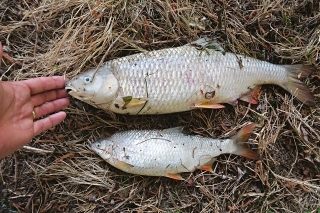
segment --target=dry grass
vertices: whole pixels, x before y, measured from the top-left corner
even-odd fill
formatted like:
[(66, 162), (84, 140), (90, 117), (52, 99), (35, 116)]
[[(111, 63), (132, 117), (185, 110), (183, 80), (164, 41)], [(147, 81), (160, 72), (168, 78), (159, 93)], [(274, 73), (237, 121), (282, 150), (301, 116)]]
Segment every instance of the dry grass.
[[(259, 1), (239, 0), (151, 1), (124, 0), (114, 1), (101, 0), (93, 1), (76, 0), (70, 1), (46, 0), (39, 1), (23, 0), (1, 0), (0, 5), (0, 39), (7, 51), (0, 70), (1, 80), (21, 80), (40, 76), (63, 75), (70, 78), (88, 68), (97, 66), (100, 62), (146, 50), (152, 50), (181, 45), (206, 35), (213, 36), (229, 51), (243, 54), (279, 64), (304, 63), (314, 64), (318, 70), (305, 81), (316, 97), (316, 106), (312, 108), (303, 107), (279, 87), (268, 85), (263, 87), (259, 106), (248, 106), (242, 102), (234, 108), (230, 106), (221, 110), (201, 110), (169, 115), (143, 116), (126, 116), (103, 112), (76, 100), (66, 109), (68, 116), (64, 123), (35, 138), (28, 146), (0, 162), (1, 212), (7, 212), (11, 209), (20, 212), (206, 212), (259, 212), (263, 213), (284, 212), (320, 213), (320, 37), (320, 6), (317, 0)], [(251, 141), (254, 146), (258, 147), (263, 157), (260, 163), (232, 155), (219, 156), (213, 166), (213, 173), (199, 171), (183, 175), (187, 181), (176, 181), (160, 177), (144, 177), (127, 174), (112, 167), (88, 149), (91, 143), (116, 131), (130, 129), (165, 128), (181, 125), (188, 125), (198, 134), (214, 137), (227, 137), (233, 134), (244, 124), (252, 121), (258, 124)]]

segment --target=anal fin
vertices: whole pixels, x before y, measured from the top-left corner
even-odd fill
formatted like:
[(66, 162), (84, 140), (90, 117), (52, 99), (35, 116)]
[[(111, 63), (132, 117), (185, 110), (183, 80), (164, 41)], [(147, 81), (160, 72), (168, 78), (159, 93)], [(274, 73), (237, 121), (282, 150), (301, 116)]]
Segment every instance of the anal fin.
[(246, 102), (254, 104), (258, 104), (258, 99), (261, 88), (261, 86), (257, 86), (251, 91), (250, 91), (241, 97), (239, 99)]
[(186, 179), (182, 178), (180, 174), (176, 174), (168, 173), (164, 175), (169, 178), (171, 178), (177, 180), (184, 180)]
[(199, 169), (210, 172), (212, 173), (213, 171), (212, 167), (213, 163), (213, 162), (217, 159), (213, 158), (211, 160), (207, 162), (202, 165), (197, 167)]
[(211, 163), (210, 165), (208, 164), (207, 164), (199, 167), (198, 166), (199, 169), (210, 172), (213, 172)]

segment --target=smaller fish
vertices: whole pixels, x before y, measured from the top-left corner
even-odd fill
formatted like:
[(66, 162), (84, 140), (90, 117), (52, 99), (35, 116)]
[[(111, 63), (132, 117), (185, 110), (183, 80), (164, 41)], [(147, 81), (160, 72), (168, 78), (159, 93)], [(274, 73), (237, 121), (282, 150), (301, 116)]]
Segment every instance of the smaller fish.
[(163, 130), (133, 130), (116, 133), (111, 136), (93, 143), (91, 145), (92, 150), (113, 166), (125, 172), (141, 175), (154, 176), (164, 176), (178, 180), (184, 180), (179, 173), (186, 172), (192, 172), (197, 169), (212, 171), (212, 164), (214, 161), (214, 157), (228, 153), (242, 156), (256, 160), (260, 159), (259, 154), (252, 151), (245, 144), (256, 125), (252, 123), (244, 127), (233, 137), (229, 139), (215, 139), (192, 135), (187, 135), (181, 132), (181, 127), (172, 128)]

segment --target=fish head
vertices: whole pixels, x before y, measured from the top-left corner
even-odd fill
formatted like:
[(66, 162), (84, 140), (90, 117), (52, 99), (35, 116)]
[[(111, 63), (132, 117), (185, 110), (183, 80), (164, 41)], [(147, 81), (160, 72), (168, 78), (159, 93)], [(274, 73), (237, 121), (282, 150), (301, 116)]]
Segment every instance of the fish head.
[(91, 144), (91, 149), (95, 152), (105, 160), (107, 160), (111, 158), (112, 156), (112, 150), (113, 142), (105, 139), (101, 139)]
[(96, 70), (96, 68), (89, 69), (88, 71), (80, 74), (74, 77), (66, 83), (65, 88), (69, 94), (75, 98), (93, 105), (100, 104), (105, 104), (113, 101), (117, 94), (119, 87), (119, 83), (117, 79), (111, 71), (109, 67), (105, 65)]

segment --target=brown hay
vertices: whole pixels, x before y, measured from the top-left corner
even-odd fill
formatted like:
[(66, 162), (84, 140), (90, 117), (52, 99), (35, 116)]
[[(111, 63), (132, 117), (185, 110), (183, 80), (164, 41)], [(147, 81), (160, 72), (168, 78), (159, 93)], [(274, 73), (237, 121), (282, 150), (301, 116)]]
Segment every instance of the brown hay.
[[(320, 56), (320, 6), (318, 0), (283, 1), (257, 1), (239, 0), (225, 1), (219, 0), (167, 1), (110, 1), (106, 0), (86, 1), (79, 0), (69, 1), (46, 0), (40, 1), (19, 1), (1, 0), (0, 5), (0, 39), (8, 52), (0, 68), (0, 75), (3, 80), (19, 80), (42, 76), (63, 75), (70, 78), (90, 67), (96, 67), (100, 62), (138, 52), (182, 45), (203, 36), (215, 36), (226, 50), (281, 64), (301, 63), (314, 64), (318, 71), (305, 80), (317, 100), (314, 108), (303, 107), (279, 87), (268, 85), (263, 87), (258, 106), (248, 106), (241, 101), (238, 106), (219, 110), (197, 110), (169, 115), (141, 116), (127, 116), (104, 112), (74, 99), (66, 110), (68, 117), (63, 123), (35, 138), (27, 147), (0, 161), (2, 213), (11, 208), (21, 212), (266, 212), (319, 212), (320, 200)], [(176, 181), (161, 177), (143, 177), (124, 173), (110, 166), (90, 150), (89, 145), (96, 140), (121, 130), (136, 129), (167, 128), (177, 126), (191, 126), (191, 130), (200, 135), (220, 138), (229, 137), (249, 121), (259, 124), (249, 142), (260, 151), (264, 160), (256, 162), (232, 155), (219, 156), (213, 166), (213, 173), (199, 171), (183, 174), (187, 181)]]

